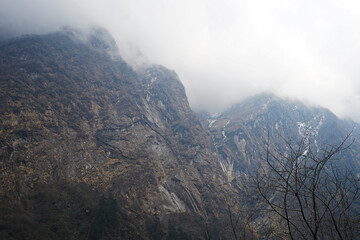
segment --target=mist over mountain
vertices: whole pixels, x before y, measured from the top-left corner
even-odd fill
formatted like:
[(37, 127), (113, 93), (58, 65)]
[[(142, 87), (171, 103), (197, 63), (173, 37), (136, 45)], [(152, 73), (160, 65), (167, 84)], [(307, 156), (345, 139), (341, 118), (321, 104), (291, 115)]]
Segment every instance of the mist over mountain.
[(192, 108), (197, 111), (204, 110), (213, 112), (221, 111), (246, 98), (262, 92), (272, 92), (279, 96), (291, 98), (328, 108), (338, 116), (360, 121), (360, 112), (357, 108), (360, 102), (360, 91), (358, 67), (360, 49), (357, 31), (359, 19), (359, 5), (357, 1), (349, 0), (343, 1), (331, 0), (325, 4), (320, 1), (307, 2), (278, 0), (269, 2), (264, 0), (246, 1), (207, 1), (203, 0), (174, 2), (135, 0), (76, 1), (14, 0), (0, 0), (0, 38), (12, 37), (24, 34), (42, 34), (55, 31), (64, 26), (72, 26), (85, 31), (95, 25), (106, 27), (115, 39), (122, 57), (132, 66), (150, 62), (160, 64), (176, 70), (184, 85)]
[[(105, 30), (97, 29), (93, 34), (85, 37), (70, 29), (41, 36), (27, 36), (0, 43), (1, 95), (2, 104), (1, 109), (1, 191), (2, 213), (6, 208), (13, 209), (1, 217), (5, 236), (17, 238), (28, 235), (30, 239), (62, 238), (66, 236), (83, 239), (90, 235), (109, 237), (121, 237), (138, 239), (154, 233), (147, 232), (147, 225), (161, 218), (157, 226), (159, 236), (164, 235), (169, 217), (174, 225), (181, 221), (181, 227), (194, 237), (203, 235), (205, 221), (209, 224), (222, 216), (220, 186), (226, 181), (219, 165), (210, 138), (189, 106), (183, 87), (175, 72), (155, 64), (135, 71), (119, 57), (112, 54), (114, 46)], [(104, 226), (97, 224), (95, 228), (91, 225), (100, 216), (103, 205), (117, 206), (113, 217), (117, 221)], [(16, 230), (19, 213), (28, 216), (21, 231)], [(45, 209), (49, 209), (50, 213), (44, 214)], [(38, 230), (31, 233), (33, 227)]]
[[(40, 35), (26, 35), (0, 42), (0, 115), (0, 211), (0, 236), (9, 239), (207, 239), (233, 239), (232, 223), (229, 217), (234, 212), (242, 212), (258, 203), (252, 202), (239, 203), (240, 199), (246, 199), (249, 180), (266, 156), (266, 144), (269, 139), (280, 149), (287, 150), (281, 138), (297, 141), (306, 138), (314, 150), (320, 152), (327, 146), (338, 144), (352, 131), (350, 148), (337, 155), (343, 166), (358, 174), (360, 151), (358, 124), (350, 120), (342, 121), (329, 110), (321, 107), (310, 107), (301, 102), (277, 97), (272, 94), (260, 94), (239, 102), (221, 113), (214, 115), (205, 112), (197, 114), (190, 107), (182, 80), (176, 72), (163, 66), (144, 62), (140, 65), (130, 65), (123, 57), (116, 41), (107, 30), (101, 28), (75, 29), (67, 27), (59, 31)], [(257, 213), (252, 219), (243, 217), (238, 221), (237, 230), (245, 236), (259, 240), (267, 236), (263, 231), (263, 215)]]
[(211, 114), (204, 112), (200, 112), (199, 115), (204, 125), (206, 125), (211, 133), (221, 159), (221, 164), (223, 169), (231, 179), (253, 170), (263, 161), (266, 154), (266, 145), (269, 140), (276, 146), (281, 146), (285, 152), (286, 147), (284, 139), (290, 140), (295, 142), (301, 140), (305, 135), (311, 143), (312, 142), (314, 150), (319, 153), (327, 146), (336, 144), (340, 139), (344, 139), (350, 132), (354, 142), (349, 151), (343, 157), (343, 164), (359, 172), (360, 165), (358, 161), (360, 148), (360, 140), (358, 132), (358, 124), (350, 120), (342, 120), (327, 109), (319, 107), (310, 107), (301, 102), (288, 99), (283, 99), (271, 94), (260, 94), (249, 98), (233, 106), (221, 113), (215, 114)]

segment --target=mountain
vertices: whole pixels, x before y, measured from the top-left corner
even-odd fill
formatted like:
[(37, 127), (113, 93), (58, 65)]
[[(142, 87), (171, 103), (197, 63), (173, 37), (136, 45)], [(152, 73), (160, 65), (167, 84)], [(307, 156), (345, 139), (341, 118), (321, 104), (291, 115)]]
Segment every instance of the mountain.
[(343, 119), (342, 121), (345, 126), (348, 130), (349, 131), (358, 139), (360, 139), (360, 123), (358, 122), (356, 122), (350, 119)]
[(215, 221), (224, 215), (222, 191), (226, 178), (221, 169), (209, 132), (202, 126), (195, 113), (190, 109), (183, 86), (175, 72), (158, 65), (143, 66), (134, 71), (118, 54), (115, 43), (105, 30), (97, 29), (87, 35), (69, 28), (58, 32), (40, 36), (36, 35), (26, 36), (0, 43), (0, 112), (1, 116), (0, 125), (0, 162), (1, 202), (0, 235), (9, 239), (65, 239), (90, 239), (107, 238), (143, 239), (165, 237), (167, 228), (177, 231), (185, 236), (202, 237), (208, 226), (214, 226), (211, 230), (216, 232)]
[(259, 203), (249, 193), (249, 181), (266, 156), (266, 146), (269, 141), (280, 150), (286, 152), (287, 148), (286, 142), (305, 140), (311, 143), (312, 149), (319, 153), (328, 146), (339, 144), (352, 131), (349, 148), (340, 154), (339, 158), (344, 167), (351, 168), (359, 174), (360, 143), (359, 124), (348, 120), (341, 120), (328, 110), (320, 107), (310, 107), (300, 102), (280, 98), (270, 94), (263, 94), (252, 97), (218, 114), (201, 113), (197, 114), (191, 110), (182, 83), (175, 72), (159, 65), (144, 65), (133, 68), (121, 58), (115, 42), (105, 29), (96, 28), (87, 33), (68, 28), (58, 32), (41, 35), (30, 35), (0, 42), (0, 193), (0, 239), (233, 239), (233, 234), (253, 239), (267, 237), (260, 232), (265, 219), (251, 208)]
[(223, 170), (227, 175), (229, 181), (234, 180), (238, 176), (247, 176), (252, 174), (255, 169), (259, 167), (261, 163), (266, 157), (266, 148), (268, 141), (285, 152), (287, 147), (285, 141), (291, 141), (296, 142), (306, 137), (311, 142), (314, 150), (319, 153), (328, 146), (340, 144), (355, 126), (353, 132), (348, 141), (349, 144), (354, 141), (348, 151), (343, 151), (342, 156), (344, 165), (359, 172), (360, 169), (359, 160), (360, 145), (357, 125), (353, 122), (346, 123), (328, 110), (320, 107), (313, 107), (307, 106), (301, 102), (288, 99), (283, 99), (271, 94), (260, 94), (253, 97), (251, 97), (219, 114), (200, 113), (199, 116), (202, 120), (204, 126), (208, 128), (211, 134), (221, 160), (221, 165)]
[[(357, 239), (358, 233), (359, 194), (358, 178), (360, 171), (360, 141), (355, 122), (341, 120), (328, 110), (320, 107), (311, 107), (300, 102), (287, 99), (283, 99), (271, 94), (259, 94), (233, 106), (221, 113), (213, 114), (202, 112), (198, 114), (204, 126), (209, 129), (219, 156), (222, 169), (231, 185), (233, 190), (237, 192), (238, 205), (245, 214), (240, 217), (246, 222), (249, 222), (259, 238), (270, 239), (289, 239), (291, 234), (294, 239), (307, 239), (311, 238), (303, 227), (305, 222), (316, 221), (310, 219), (325, 209), (338, 217), (335, 226), (341, 225), (348, 226), (341, 230), (339, 236), (347, 234), (354, 236), (348, 239)], [(323, 229), (326, 233), (321, 238), (328, 239), (338, 239), (331, 233), (334, 226), (328, 224)], [(345, 196), (339, 200), (335, 197), (341, 191), (346, 192)], [(288, 219), (293, 225), (294, 229), (287, 230)], [(319, 221), (328, 223), (330, 220), (325, 217)], [(324, 168), (318, 168), (320, 163), (325, 163)], [(346, 209), (337, 209), (351, 203)], [(349, 215), (342, 215), (349, 208)], [(347, 196), (352, 199), (346, 201)], [(332, 155), (335, 150), (336, 154)]]

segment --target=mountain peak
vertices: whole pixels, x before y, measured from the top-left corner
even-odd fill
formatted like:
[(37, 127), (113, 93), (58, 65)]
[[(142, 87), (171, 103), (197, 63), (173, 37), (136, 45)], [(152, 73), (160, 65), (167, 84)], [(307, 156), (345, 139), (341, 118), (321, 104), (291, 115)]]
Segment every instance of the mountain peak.
[[(158, 218), (162, 220), (162, 226), (166, 225), (168, 219), (181, 224), (180, 219), (186, 219), (187, 229), (193, 229), (192, 223), (203, 229), (202, 224), (193, 219), (204, 218), (214, 220), (222, 214), (221, 207), (225, 204), (220, 193), (226, 178), (221, 169), (209, 135), (189, 106), (184, 88), (175, 72), (154, 64), (136, 72), (125, 62), (112, 57), (110, 53), (116, 50), (116, 44), (103, 29), (86, 33), (71, 29), (65, 30), (40, 36), (34, 35), (8, 41), (0, 44), (0, 98), (2, 102), (0, 109), (0, 172), (0, 208), (3, 193), (16, 199), (23, 195), (24, 201), (31, 202), (29, 208), (18, 207), (31, 216), (37, 216), (33, 209), (39, 208), (39, 202), (30, 200), (31, 196), (50, 200), (41, 203), (55, 213), (47, 218), (61, 226), (63, 217), (58, 218), (59, 212), (70, 211), (64, 221), (74, 225), (69, 227), (69, 235), (78, 233), (77, 224), (85, 224), (89, 229), (97, 210), (96, 205), (102, 194), (110, 197), (99, 201), (99, 205), (112, 202), (114, 197), (121, 205), (116, 214), (127, 220), (121, 222), (121, 228), (126, 230), (125, 236), (118, 237), (127, 239), (136, 236), (133, 232), (146, 235), (146, 223)], [(70, 198), (71, 203), (67, 204), (69, 195), (78, 192), (78, 187), (82, 189), (81, 207), (76, 202), (79, 198)], [(50, 229), (46, 224), (35, 222), (39, 228)], [(202, 237), (203, 230), (197, 230), (193, 236)], [(87, 239), (86, 234), (75, 237), (81, 239)], [(62, 207), (54, 210), (54, 206)]]
[[(322, 146), (330, 144), (336, 144), (339, 139), (344, 139), (348, 133), (350, 124), (343, 122), (329, 110), (321, 107), (308, 106), (297, 100), (285, 99), (278, 97), (273, 94), (264, 93), (253, 96), (231, 107), (220, 114), (212, 115), (200, 112), (199, 116), (204, 124), (209, 130), (217, 148), (223, 170), (232, 180), (238, 175), (256, 168), (265, 154), (265, 147), (268, 137), (271, 137), (275, 145), (281, 147), (284, 143), (280, 139), (285, 138), (295, 142), (301, 140), (304, 136), (308, 136), (310, 141), (314, 144), (316, 151), (320, 151)], [(350, 165), (355, 168), (359, 167), (355, 160), (355, 156), (347, 157), (347, 163), (352, 162)], [(355, 127), (354, 136), (359, 135)]]
[(84, 43), (96, 50), (105, 52), (114, 60), (119, 60), (120, 58), (119, 50), (115, 40), (109, 32), (104, 28), (97, 26), (93, 26), (87, 29), (83, 30), (72, 28), (67, 26), (62, 28), (60, 32), (62, 32), (71, 37), (75, 40), (79, 40)]

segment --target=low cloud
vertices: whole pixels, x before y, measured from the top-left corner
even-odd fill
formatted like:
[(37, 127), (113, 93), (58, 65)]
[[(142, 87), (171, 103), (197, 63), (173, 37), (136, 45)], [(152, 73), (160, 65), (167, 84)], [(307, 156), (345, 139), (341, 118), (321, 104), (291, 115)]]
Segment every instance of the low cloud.
[(86, 0), (71, 1), (67, 0), (0, 0), (0, 27), (2, 38), (23, 33), (42, 33), (55, 30), (65, 25), (84, 28), (93, 24), (103, 26), (109, 30), (116, 40), (122, 56), (134, 65), (145, 56), (151, 61), (173, 69), (179, 74), (185, 86), (191, 106), (196, 110), (220, 111), (232, 104), (254, 94), (269, 91), (285, 97), (292, 97), (329, 108), (341, 117), (349, 117), (360, 121), (360, 80), (360, 32), (357, 28), (360, 24), (360, 4), (356, 1), (340, 1), (330, 0), (326, 1), (278, 0), (271, 1), (261, 0), (243, 1), (227, 0), (223, 1), (213, 0), (172, 1), (156, 0), (151, 1), (141, 0), (106, 0), (102, 1)]

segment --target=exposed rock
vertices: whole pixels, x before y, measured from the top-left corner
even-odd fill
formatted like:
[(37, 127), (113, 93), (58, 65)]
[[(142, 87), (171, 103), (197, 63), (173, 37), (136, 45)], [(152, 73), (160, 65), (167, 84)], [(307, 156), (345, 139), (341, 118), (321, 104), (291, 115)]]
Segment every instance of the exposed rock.
[(268, 138), (273, 145), (285, 150), (284, 139), (295, 142), (305, 137), (313, 144), (313, 148), (318, 152), (327, 146), (339, 144), (353, 128), (353, 134), (349, 142), (355, 141), (349, 150), (343, 153), (342, 157), (344, 164), (358, 172), (360, 171), (360, 164), (358, 160), (360, 148), (359, 136), (356, 131), (356, 123), (348, 121), (347, 125), (328, 110), (320, 107), (309, 107), (298, 101), (285, 100), (270, 94), (261, 94), (245, 100), (244, 102), (237, 104), (220, 114), (214, 116), (205, 113), (199, 114), (202, 120), (204, 126), (207, 126), (211, 133), (218, 152), (221, 159), (221, 164), (223, 171), (228, 175), (228, 180), (232, 180), (237, 176), (247, 176), (253, 172), (259, 166), (266, 156), (266, 146)]
[(181, 213), (195, 214), (203, 219), (215, 219), (221, 212), (218, 202), (222, 200), (221, 190), (226, 178), (222, 172), (210, 137), (190, 108), (182, 85), (175, 72), (156, 65), (142, 68), (135, 71), (119, 57), (114, 55), (112, 42), (104, 32), (96, 31), (97, 35), (83, 37), (80, 33), (67, 30), (42, 36), (28, 36), (0, 43), (0, 98), (2, 103), (0, 109), (1, 118), (0, 131), (1, 135), (0, 168), (1, 192), (22, 198), (28, 196), (37, 185), (61, 181), (87, 184), (94, 190), (102, 192), (110, 192), (123, 204), (122, 208), (131, 219), (137, 219), (140, 226), (145, 223), (140, 219), (155, 214), (161, 218), (169, 218), (168, 214)]

